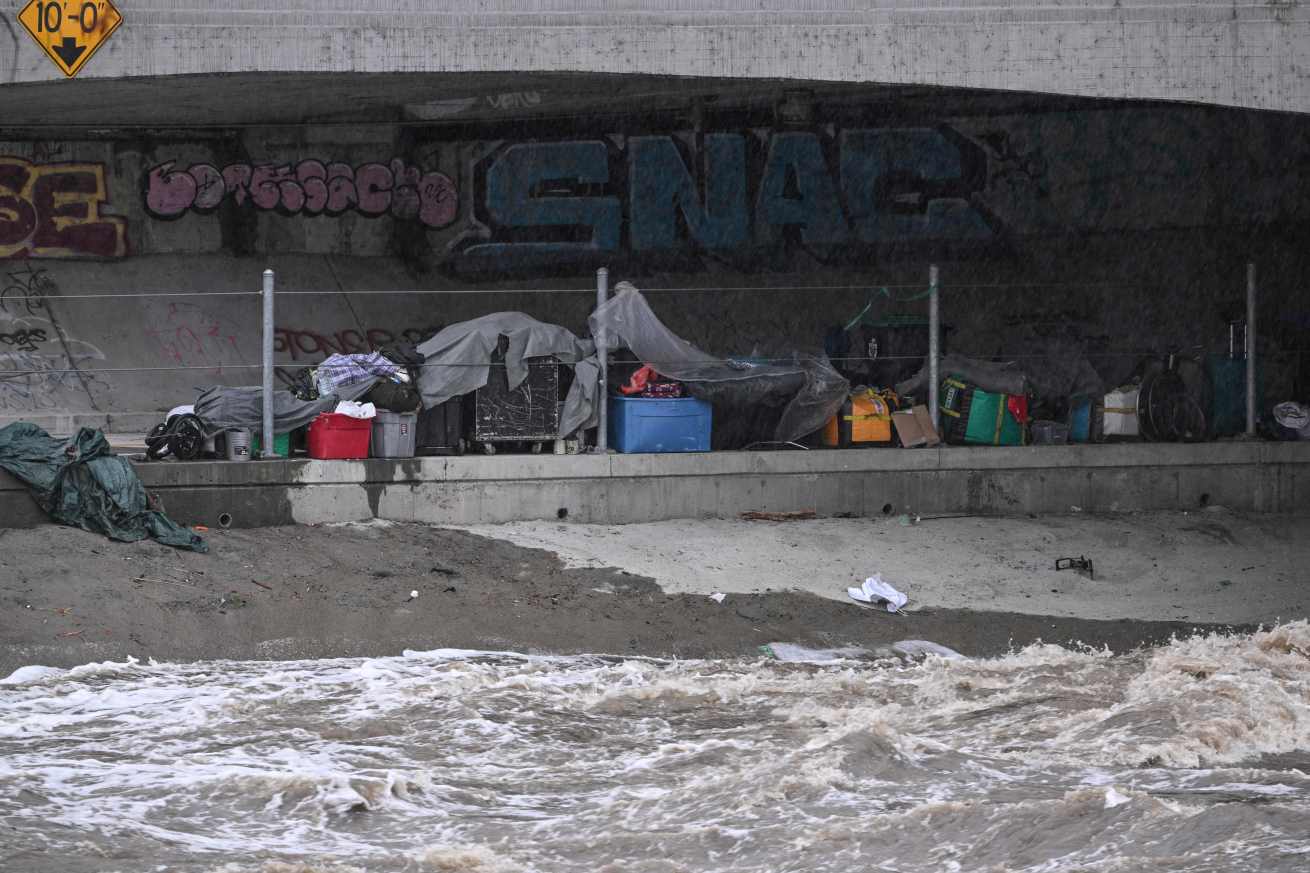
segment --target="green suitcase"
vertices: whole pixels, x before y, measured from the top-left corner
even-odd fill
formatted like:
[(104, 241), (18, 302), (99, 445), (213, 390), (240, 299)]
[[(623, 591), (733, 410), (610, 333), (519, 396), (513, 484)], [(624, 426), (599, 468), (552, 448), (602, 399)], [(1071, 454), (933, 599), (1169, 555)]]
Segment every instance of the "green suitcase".
[[(940, 408), (943, 427), (947, 441), (957, 444), (1008, 445), (1022, 445), (1025, 441), (1025, 422), (1018, 419), (1010, 408), (1010, 395), (988, 392), (973, 387), (951, 375), (942, 382)], [(1021, 406), (1026, 409), (1026, 396)]]

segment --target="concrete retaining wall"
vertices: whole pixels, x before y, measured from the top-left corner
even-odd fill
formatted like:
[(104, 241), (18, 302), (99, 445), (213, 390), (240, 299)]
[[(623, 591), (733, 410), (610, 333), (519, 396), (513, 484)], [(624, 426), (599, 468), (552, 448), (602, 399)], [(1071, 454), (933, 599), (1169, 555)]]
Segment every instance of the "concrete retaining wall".
[[(450, 524), (468, 524), (563, 518), (576, 522), (633, 523), (683, 517), (733, 516), (745, 510), (816, 510), (820, 515), (1061, 513), (1192, 509), (1215, 504), (1242, 511), (1295, 512), (1310, 504), (1310, 444), (1233, 442), (1189, 446), (1140, 444), (1052, 447), (720, 453), (701, 455), (513, 456), (351, 461), (203, 462), (138, 464), (146, 487), (160, 495), (169, 514), (182, 523), (216, 526), (225, 513), (237, 527), (382, 519)], [(25, 526), (42, 521), (20, 484), (0, 473), (0, 528)]]
[[(1309, 272), (1310, 118), (1188, 106), (1134, 105), (941, 91), (917, 95), (874, 88), (816, 88), (810, 122), (793, 122), (771, 104), (786, 88), (777, 82), (755, 95), (738, 82), (688, 93), (678, 105), (651, 109), (625, 79), (623, 106), (598, 96), (592, 79), (533, 94), (539, 103), (493, 111), (484, 99), (443, 127), (411, 128), (393, 123), (173, 130), (167, 139), (137, 128), (63, 138), (41, 127), (0, 145), (0, 195), (17, 218), (0, 221), (0, 258), (11, 258), (0, 277), (0, 422), (27, 419), (62, 433), (81, 423), (140, 433), (211, 384), (258, 384), (260, 274), (268, 266), (278, 273), (278, 297), (275, 346), (283, 377), (336, 351), (357, 352), (489, 312), (515, 309), (582, 333), (591, 305), (597, 266), (652, 292), (652, 304), (671, 329), (713, 355), (760, 356), (819, 349), (829, 333), (865, 310), (874, 319), (923, 316), (928, 263), (940, 264), (949, 349), (993, 360), (1084, 350), (1108, 388), (1123, 381), (1144, 356), (1172, 347), (1228, 353), (1228, 322), (1244, 313), (1246, 263), (1257, 263), (1263, 395), (1271, 401), (1303, 398), (1310, 371), (1303, 278)], [(306, 198), (323, 194), (324, 164), (361, 177), (333, 176), (339, 209)], [(1069, 382), (1038, 394), (1074, 394)], [(801, 177), (801, 200), (785, 192)]]

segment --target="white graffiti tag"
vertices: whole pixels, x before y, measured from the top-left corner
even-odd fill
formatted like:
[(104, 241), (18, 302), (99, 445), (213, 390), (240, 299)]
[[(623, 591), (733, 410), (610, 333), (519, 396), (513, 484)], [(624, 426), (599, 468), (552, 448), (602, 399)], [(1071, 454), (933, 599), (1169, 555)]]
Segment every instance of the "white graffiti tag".
[(0, 412), (34, 412), (55, 410), (85, 403), (86, 393), (107, 391), (109, 386), (95, 372), (85, 372), (88, 367), (105, 360), (105, 355), (94, 345), (73, 338), (61, 343), (57, 329), (50, 321), (33, 316), (7, 317), (0, 315)]

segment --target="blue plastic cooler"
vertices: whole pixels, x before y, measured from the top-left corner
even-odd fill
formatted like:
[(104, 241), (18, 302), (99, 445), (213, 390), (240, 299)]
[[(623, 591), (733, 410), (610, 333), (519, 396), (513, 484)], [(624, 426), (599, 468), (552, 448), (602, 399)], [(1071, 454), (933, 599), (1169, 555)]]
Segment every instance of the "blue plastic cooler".
[(712, 421), (711, 405), (705, 401), (690, 397), (672, 398), (610, 397), (608, 429), (610, 446), (620, 453), (654, 453), (709, 452)]

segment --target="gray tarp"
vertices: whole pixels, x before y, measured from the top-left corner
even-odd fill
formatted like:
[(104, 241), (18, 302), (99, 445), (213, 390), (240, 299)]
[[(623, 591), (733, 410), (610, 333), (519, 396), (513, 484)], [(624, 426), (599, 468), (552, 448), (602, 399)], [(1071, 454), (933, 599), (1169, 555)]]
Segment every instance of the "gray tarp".
[[(1025, 394), (1028, 386), (1024, 372), (1013, 362), (991, 362), (959, 355), (949, 354), (941, 357), (939, 361), (939, 374), (942, 379), (953, 375), (987, 392), (1011, 394)], [(926, 359), (920, 370), (913, 376), (895, 385), (895, 391), (902, 396), (913, 396), (921, 402), (927, 403), (929, 375), (929, 363)]]
[(645, 298), (631, 283), (621, 282), (616, 287), (616, 294), (594, 312), (589, 321), (593, 336), (603, 337), (608, 349), (627, 348), (662, 375), (688, 384), (694, 393), (710, 396), (763, 396), (785, 387), (788, 392), (794, 391), (776, 427), (773, 439), (784, 442), (797, 440), (820, 429), (840, 408), (849, 393), (849, 384), (822, 355), (792, 355), (792, 361), (763, 363), (715, 358), (673, 333), (654, 314)]
[(561, 436), (569, 436), (580, 428), (594, 426), (596, 421), (596, 387), (599, 372), (594, 343), (579, 338), (566, 328), (541, 322), (521, 312), (499, 312), (449, 326), (416, 347), (425, 358), (418, 384), (424, 408), (432, 408), (452, 398), (473, 392), (487, 384), (492, 358), (503, 335), (508, 341), (504, 362), (510, 390), (518, 388), (528, 376), (527, 358), (553, 356), (564, 364), (576, 364), (576, 374), (561, 413)]
[[(943, 379), (952, 374), (987, 392), (1013, 394), (1030, 392), (1038, 399), (1056, 400), (1073, 396), (1096, 396), (1104, 392), (1103, 380), (1078, 348), (1048, 344), (1044, 346), (1032, 346), (1037, 354), (1026, 355), (1022, 362), (990, 362), (958, 355), (944, 355), (939, 362), (939, 373)], [(927, 398), (928, 366), (926, 360), (919, 372), (895, 386), (898, 394)]]
[[(216, 386), (203, 391), (196, 400), (194, 410), (211, 432), (233, 428), (245, 428), (257, 433), (262, 429), (262, 387), (226, 387)], [(378, 380), (369, 379), (337, 388), (337, 393), (311, 401), (304, 401), (285, 390), (274, 390), (274, 433), (278, 436), (308, 424), (321, 413), (333, 411), (339, 401), (356, 399), (367, 393)]]
[[(617, 294), (594, 312), (589, 321), (592, 336), (603, 336), (609, 349), (629, 348), (639, 359), (652, 363), (661, 374), (689, 384), (693, 392), (705, 396), (762, 396), (782, 390), (790, 396), (774, 435), (780, 441), (796, 440), (819, 429), (839, 409), (850, 387), (822, 356), (797, 356), (789, 363), (722, 362), (673, 334), (654, 314), (644, 297), (628, 282), (617, 285)], [(526, 358), (554, 355), (561, 363), (575, 365), (575, 376), (561, 412), (561, 436), (569, 436), (579, 429), (597, 426), (599, 364), (593, 340), (581, 339), (564, 327), (544, 323), (518, 312), (500, 312), (452, 325), (416, 347), (425, 359), (418, 384), (425, 409), (486, 386), (492, 359), (502, 335), (508, 340), (505, 358), (509, 388), (516, 389), (527, 376)]]

